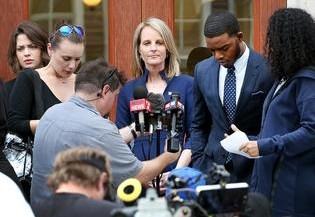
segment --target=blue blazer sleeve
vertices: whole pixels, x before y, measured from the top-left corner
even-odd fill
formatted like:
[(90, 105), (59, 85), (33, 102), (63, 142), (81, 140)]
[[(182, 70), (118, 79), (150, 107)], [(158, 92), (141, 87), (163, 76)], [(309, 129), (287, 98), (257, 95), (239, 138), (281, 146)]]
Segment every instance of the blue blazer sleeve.
[(191, 132), (190, 136), (193, 141), (191, 144), (192, 150), (192, 157), (193, 165), (196, 169), (201, 167), (201, 162), (207, 142), (207, 140), (210, 130), (212, 122), (211, 120), (211, 116), (208, 111), (206, 103), (198, 85), (201, 82), (198, 80), (202, 79), (197, 69), (198, 65), (197, 63), (195, 70), (195, 75), (193, 85), (193, 101), (194, 109), (192, 117)]
[(194, 110), (193, 101), (193, 92), (192, 88), (193, 82), (193, 78), (189, 76), (184, 76), (187, 78), (187, 82), (185, 82), (186, 86), (185, 87), (185, 100), (184, 104), (185, 106), (184, 126), (185, 142), (183, 145), (183, 149), (191, 149), (190, 134), (190, 130), (192, 118), (193, 110)]
[(119, 129), (131, 124), (133, 121), (132, 115), (131, 115), (129, 103), (131, 99), (131, 94), (129, 93), (133, 91), (132, 90), (130, 86), (130, 84), (126, 84), (120, 91), (118, 98), (117, 104), (116, 119), (116, 124), (118, 128)]
[[(282, 111), (283, 114), (290, 112), (292, 112), (293, 108), (296, 107), (296, 111), (295, 116), (298, 117), (298, 127), (294, 130), (288, 133), (282, 135), (280, 134), (267, 138), (268, 137), (258, 140), (259, 150), (261, 155), (266, 155), (274, 153), (282, 153), (288, 156), (295, 156), (308, 151), (315, 148), (315, 94), (314, 90), (315, 84), (315, 78), (311, 79), (305, 78), (300, 79), (296, 79), (292, 84), (287, 87), (288, 90), (283, 94), (280, 97), (290, 101), (290, 102), (294, 102), (295, 106), (289, 106), (281, 108), (279, 102), (276, 106), (278, 111)], [(288, 122), (293, 122), (294, 118), (288, 118), (285, 114), (281, 123), (287, 119)], [(272, 115), (268, 122), (276, 125), (277, 123), (272, 122)], [(267, 111), (266, 118), (269, 118)], [(278, 126), (281, 127), (283, 128), (285, 126)], [(272, 105), (270, 103), (270, 108)]]

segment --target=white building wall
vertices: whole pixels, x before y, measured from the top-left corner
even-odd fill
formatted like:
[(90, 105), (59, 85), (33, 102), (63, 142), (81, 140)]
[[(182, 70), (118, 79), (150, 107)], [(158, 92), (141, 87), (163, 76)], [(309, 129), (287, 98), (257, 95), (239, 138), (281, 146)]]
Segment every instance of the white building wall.
[(305, 10), (309, 13), (315, 18), (315, 0), (287, 0), (287, 6), (288, 8), (292, 7), (304, 9)]

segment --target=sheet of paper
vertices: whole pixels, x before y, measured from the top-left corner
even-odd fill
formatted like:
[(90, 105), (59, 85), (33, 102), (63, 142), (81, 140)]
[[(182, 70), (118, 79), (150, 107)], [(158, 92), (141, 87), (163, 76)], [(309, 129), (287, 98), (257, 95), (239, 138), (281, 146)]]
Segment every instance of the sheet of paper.
[(226, 138), (220, 141), (221, 144), (224, 149), (229, 152), (247, 157), (248, 158), (258, 158), (256, 157), (252, 157), (247, 154), (247, 153), (240, 151), (239, 150), (239, 149), (241, 145), (249, 140), (245, 133), (240, 131), (237, 131), (235, 132)]

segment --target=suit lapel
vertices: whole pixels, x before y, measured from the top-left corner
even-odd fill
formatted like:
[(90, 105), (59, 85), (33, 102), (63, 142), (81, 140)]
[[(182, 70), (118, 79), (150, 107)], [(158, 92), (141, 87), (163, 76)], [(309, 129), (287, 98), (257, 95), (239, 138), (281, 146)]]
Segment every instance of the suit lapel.
[(250, 53), (246, 69), (245, 75), (238, 102), (237, 106), (236, 115), (236, 119), (238, 114), (242, 109), (243, 107), (247, 105), (248, 102), (251, 97), (259, 72), (258, 68), (259, 64), (257, 62), (255, 57), (251, 51)]
[(266, 113), (271, 102), (274, 97), (274, 93), (279, 83), (277, 80), (273, 85), (266, 97), (264, 103), (263, 102), (262, 118), (261, 124), (263, 125), (263, 124), (265, 117)]

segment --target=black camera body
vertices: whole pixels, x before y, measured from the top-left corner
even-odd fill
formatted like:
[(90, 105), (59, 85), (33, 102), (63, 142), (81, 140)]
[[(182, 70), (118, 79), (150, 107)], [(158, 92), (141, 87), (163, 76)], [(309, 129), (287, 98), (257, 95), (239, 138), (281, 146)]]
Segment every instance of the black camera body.
[[(111, 217), (161, 217), (177, 217), (181, 216), (186, 217), (206, 217), (216, 215), (235, 213), (240, 214), (244, 212), (247, 201), (248, 185), (247, 183), (229, 183), (229, 178), (230, 174), (226, 171), (222, 165), (213, 164), (208, 173), (204, 174), (198, 170), (189, 167), (185, 167), (173, 170), (168, 176), (166, 193), (166, 197), (158, 197), (155, 189), (151, 188), (146, 190), (146, 196), (135, 201), (137, 204), (132, 206), (114, 210), (111, 214)], [(133, 194), (135, 193), (127, 191), (132, 184), (134, 187), (134, 191), (138, 189), (137, 185), (132, 182), (122, 183), (124, 193)]]

